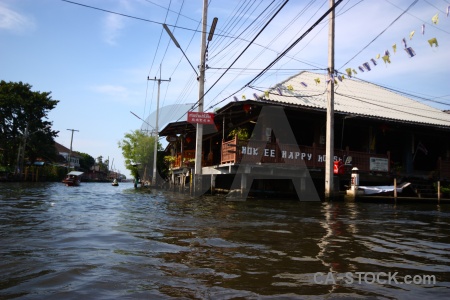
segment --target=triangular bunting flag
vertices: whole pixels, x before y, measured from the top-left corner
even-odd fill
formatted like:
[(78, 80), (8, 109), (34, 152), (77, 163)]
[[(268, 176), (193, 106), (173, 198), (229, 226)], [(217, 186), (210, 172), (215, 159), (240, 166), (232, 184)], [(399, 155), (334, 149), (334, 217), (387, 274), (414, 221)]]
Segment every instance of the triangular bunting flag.
[(318, 84), (320, 84), (320, 78), (315, 78), (314, 81), (316, 82), (316, 86)]
[(293, 91), (294, 89), (292, 85), (288, 85), (287, 88), (289, 91)]
[(391, 63), (390, 59), (388, 55), (384, 55), (382, 58), (386, 65), (386, 63)]
[(351, 78), (352, 74), (352, 72), (351, 68), (347, 68), (346, 71), (348, 76)]
[(421, 30), (423, 36), (425, 32), (425, 25), (424, 23), (421, 27)]
[(438, 43), (436, 38), (431, 38), (433, 39), (429, 39), (428, 42), (430, 45), (431, 48), (433, 45), (433, 44), (437, 47), (438, 47)]
[(363, 64), (364, 68), (368, 71), (372, 71), (371, 70), (369, 63), (368, 64), (367, 62)]
[(375, 67), (377, 64), (375, 60), (375, 59), (372, 58), (371, 61), (372, 62)]
[(438, 13), (432, 17), (432, 22), (437, 25), (439, 21)]
[(409, 36), (410, 40), (411, 40), (415, 33), (415, 31), (412, 31)]
[(414, 55), (415, 57), (415, 53), (414, 50), (410, 47), (406, 48), (405, 50), (408, 54), (410, 57), (411, 59)]
[(397, 44), (396, 46), (396, 44), (392, 44), (394, 45), (392, 46), (394, 54), (396, 53)]

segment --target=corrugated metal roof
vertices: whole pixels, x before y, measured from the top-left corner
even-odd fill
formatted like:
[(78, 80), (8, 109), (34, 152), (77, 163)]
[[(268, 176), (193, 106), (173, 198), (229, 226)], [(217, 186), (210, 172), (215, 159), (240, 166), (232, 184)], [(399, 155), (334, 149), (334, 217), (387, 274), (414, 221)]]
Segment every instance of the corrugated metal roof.
[[(347, 78), (339, 82), (335, 85), (334, 108), (335, 112), (399, 121), (403, 122), (424, 124), (450, 128), (450, 114), (386, 89), (377, 85), (366, 82)], [(309, 72), (302, 72), (271, 88), (269, 96), (263, 94), (259, 96), (266, 101), (270, 101), (299, 106), (326, 110), (327, 104), (327, 80), (326, 75)], [(319, 79), (320, 83), (315, 80)]]

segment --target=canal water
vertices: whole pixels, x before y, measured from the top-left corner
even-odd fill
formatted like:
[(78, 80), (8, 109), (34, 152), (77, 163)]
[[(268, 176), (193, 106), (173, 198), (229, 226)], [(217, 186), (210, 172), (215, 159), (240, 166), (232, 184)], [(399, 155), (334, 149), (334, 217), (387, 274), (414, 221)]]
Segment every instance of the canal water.
[(450, 205), (327, 202), (317, 203), (270, 199), (250, 199), (245, 202), (231, 202), (220, 196), (206, 196), (195, 199), (183, 194), (166, 191), (143, 191), (134, 189), (132, 183), (122, 183), (116, 188), (107, 183), (83, 183), (78, 187), (67, 187), (60, 183), (0, 183), (0, 299), (324, 299), (366, 298), (370, 299), (448, 299), (450, 292)]

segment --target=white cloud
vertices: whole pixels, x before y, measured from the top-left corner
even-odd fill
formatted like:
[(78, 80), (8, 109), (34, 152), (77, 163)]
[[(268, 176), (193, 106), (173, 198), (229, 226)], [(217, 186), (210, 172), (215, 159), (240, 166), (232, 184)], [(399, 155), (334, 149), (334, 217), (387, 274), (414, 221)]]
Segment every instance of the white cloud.
[(104, 30), (105, 40), (108, 44), (113, 45), (113, 46), (117, 44), (117, 41), (120, 35), (121, 30), (124, 28), (124, 24), (123, 17), (122, 17), (118, 15), (109, 14), (104, 21)]
[(32, 29), (34, 29), (35, 25), (32, 19), (13, 10), (5, 6), (5, 4), (0, 3), (0, 29), (8, 30), (13, 32), (20, 33)]
[(91, 87), (91, 91), (92, 90), (105, 96), (100, 99), (108, 102), (114, 101), (113, 102), (125, 104), (129, 105), (133, 105), (140, 104), (140, 101), (142, 101), (142, 95), (134, 91), (130, 91), (130, 89), (124, 86), (118, 85), (110, 85), (106, 84), (104, 85), (100, 85)]
[[(105, 18), (103, 22), (104, 30), (104, 36), (106, 43), (113, 46), (117, 45), (119, 39), (122, 31), (125, 27), (125, 17), (120, 15), (112, 14), (108, 14)], [(133, 11), (132, 7), (128, 1), (122, 0), (118, 4), (117, 9), (112, 10), (126, 14)]]

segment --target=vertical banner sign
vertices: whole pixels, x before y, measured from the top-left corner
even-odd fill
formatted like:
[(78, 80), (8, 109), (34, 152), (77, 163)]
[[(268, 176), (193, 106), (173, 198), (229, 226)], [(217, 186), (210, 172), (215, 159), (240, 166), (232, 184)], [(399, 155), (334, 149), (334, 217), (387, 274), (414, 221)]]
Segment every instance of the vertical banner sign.
[(214, 113), (196, 112), (188, 112), (188, 116), (187, 120), (189, 123), (198, 124), (196, 123), (203, 124), (214, 124)]

